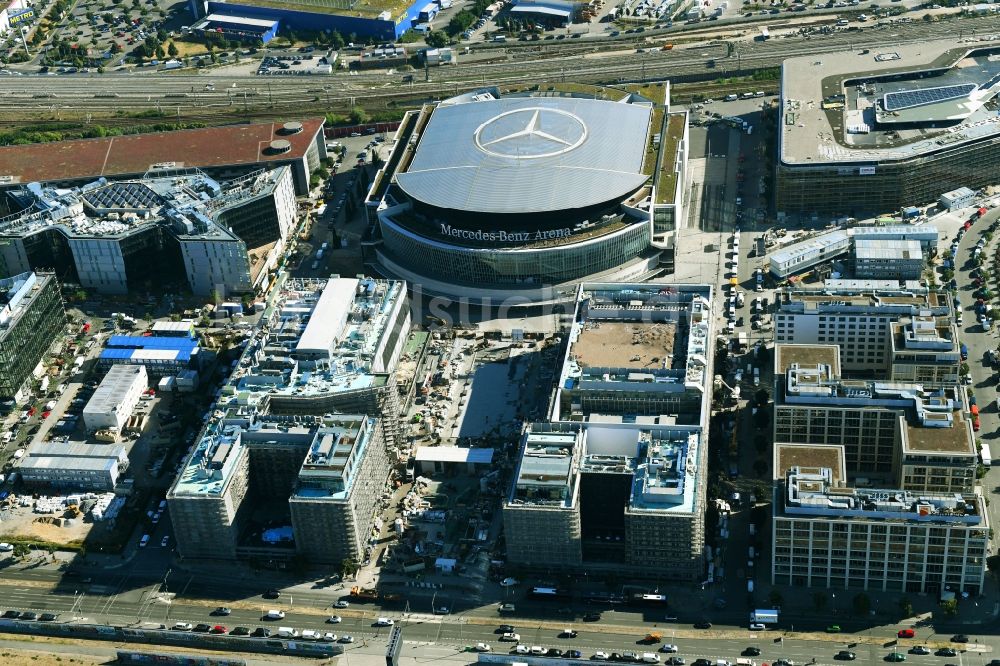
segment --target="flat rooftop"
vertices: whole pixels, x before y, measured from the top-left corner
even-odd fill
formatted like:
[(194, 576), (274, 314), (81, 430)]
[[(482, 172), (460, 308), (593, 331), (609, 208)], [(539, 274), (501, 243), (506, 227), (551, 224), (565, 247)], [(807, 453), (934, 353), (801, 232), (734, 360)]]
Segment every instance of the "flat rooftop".
[(533, 505), (569, 508), (575, 503), (574, 487), (584, 434), (580, 432), (563, 432), (527, 431), (523, 437), (524, 443), (516, 478), (511, 491), (510, 504), (517, 506)]
[[(325, 122), (321, 117), (302, 120), (302, 131), (294, 134), (284, 132), (282, 123), (245, 124), (91, 139), (74, 140), (0, 147), (0, 176), (10, 177), (9, 183), (21, 183), (131, 176), (145, 173), (157, 164), (167, 168), (207, 168), (272, 162), (285, 163), (304, 156)], [(290, 151), (279, 153), (270, 153), (270, 142), (277, 139), (289, 141)]]
[(0, 343), (13, 330), (22, 316), (29, 310), (35, 299), (55, 276), (51, 274), (43, 274), (32, 272), (25, 272), (11, 277), (0, 279)]
[(962, 409), (956, 409), (951, 413), (952, 421), (951, 427), (925, 427), (908, 413), (905, 426), (906, 445), (904, 451), (911, 451), (917, 453), (976, 454), (975, 441), (970, 424), (966, 419)]
[(316, 430), (314, 439), (306, 455), (298, 475), (298, 483), (291, 497), (313, 500), (342, 500), (349, 497), (357, 478), (358, 471), (371, 443), (371, 435), (374, 429), (375, 419), (371, 418), (334, 415)]
[(775, 373), (783, 376), (794, 363), (804, 367), (815, 367), (819, 365), (827, 365), (831, 367), (831, 373), (835, 376), (841, 376), (839, 346), (835, 345), (776, 344), (775, 349)]
[[(1000, 90), (1000, 62), (992, 56), (998, 46), (958, 47), (954, 39), (894, 45), (861, 51), (857, 49), (785, 59), (782, 68), (782, 104), (780, 128), (780, 160), (785, 165), (812, 165), (899, 160), (916, 157), (1000, 133), (1000, 118), (984, 104)], [(938, 88), (955, 92), (950, 85), (975, 84), (976, 89), (959, 98), (919, 90)], [(876, 118), (877, 105), (883, 105), (887, 93), (891, 109), (879, 123)], [(930, 70), (941, 70), (941, 75), (925, 76)], [(914, 127), (899, 126), (899, 122), (912, 123)], [(877, 78), (897, 74), (892, 80)], [(938, 128), (930, 125), (937, 118)]]
[(831, 470), (833, 484), (838, 485), (846, 481), (844, 446), (833, 445), (775, 444), (774, 465), (773, 475), (775, 479), (783, 479), (791, 469), (796, 468), (803, 470), (817, 470), (821, 468), (827, 468)]
[(891, 308), (895, 312), (908, 312), (915, 314), (921, 309), (942, 310), (946, 315), (950, 306), (950, 297), (944, 292), (915, 292), (901, 289), (893, 290), (855, 290), (850, 288), (841, 290), (825, 286), (811, 289), (798, 288), (780, 290), (776, 299), (781, 311), (792, 311), (796, 309), (807, 312), (829, 312), (846, 311), (853, 309), (877, 310), (881, 308)]
[(583, 327), (574, 347), (576, 358), (581, 367), (617, 367), (641, 369), (669, 367), (677, 331), (676, 324), (669, 322), (645, 323), (606, 321), (595, 321)]
[(399, 18), (406, 9), (414, 5), (421, 6), (427, 3), (411, 0), (359, 0), (355, 2), (348, 0), (236, 0), (232, 4), (236, 6), (241, 5), (263, 7), (269, 7), (277, 9), (369, 18), (374, 18), (383, 12), (389, 12), (392, 22)]

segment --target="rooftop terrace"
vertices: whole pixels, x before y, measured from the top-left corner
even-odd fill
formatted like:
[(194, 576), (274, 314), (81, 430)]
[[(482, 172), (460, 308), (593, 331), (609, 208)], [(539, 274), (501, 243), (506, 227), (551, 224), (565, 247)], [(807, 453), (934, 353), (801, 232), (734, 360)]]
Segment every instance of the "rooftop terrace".
[(35, 298), (49, 281), (56, 278), (52, 275), (25, 272), (8, 278), (0, 279), (0, 341), (4, 338), (28, 309)]
[(973, 526), (986, 524), (985, 507), (980, 496), (926, 492), (916, 492), (894, 489), (865, 489), (841, 487), (834, 484), (830, 468), (805, 467), (789, 469), (785, 479), (785, 494), (782, 508), (785, 514), (807, 516), (812, 515), (851, 519), (907, 521), (962, 524)]

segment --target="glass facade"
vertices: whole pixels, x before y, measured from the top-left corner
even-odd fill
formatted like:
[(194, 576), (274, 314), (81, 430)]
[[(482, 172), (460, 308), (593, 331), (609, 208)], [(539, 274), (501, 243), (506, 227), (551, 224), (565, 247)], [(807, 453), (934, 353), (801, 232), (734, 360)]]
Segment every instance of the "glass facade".
[(1000, 168), (1000, 135), (994, 135), (978, 141), (940, 150), (910, 159), (876, 164), (873, 173), (862, 175), (862, 165), (854, 164), (786, 165), (779, 163), (777, 167), (776, 209), (783, 212), (836, 213), (857, 216), (863, 212), (897, 210), (904, 206), (935, 201), (945, 192), (964, 186), (976, 189), (993, 183)]
[(634, 259), (648, 247), (651, 240), (649, 223), (637, 222), (615, 232), (582, 242), (529, 250), (514, 248), (492, 249), (469, 248), (432, 241), (407, 231), (384, 216), (381, 223), (383, 250), (393, 261), (429, 278), (473, 286), (516, 286), (558, 284), (616, 268)]
[(65, 311), (58, 283), (53, 275), (40, 275), (36, 292), (21, 306), (27, 309), (20, 317), (15, 319), (10, 329), (0, 330), (0, 399), (14, 399), (66, 323)]

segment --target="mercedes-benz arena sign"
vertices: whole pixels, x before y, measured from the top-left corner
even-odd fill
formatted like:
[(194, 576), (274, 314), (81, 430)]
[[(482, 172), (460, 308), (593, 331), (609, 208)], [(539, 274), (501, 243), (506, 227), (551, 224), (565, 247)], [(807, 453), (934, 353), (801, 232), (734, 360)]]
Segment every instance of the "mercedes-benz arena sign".
[(482, 101), (449, 100), (434, 109), (418, 137), (411, 162), (395, 176), (388, 200), (399, 205), (382, 207), (380, 219), (384, 251), (393, 263), (442, 279), (471, 284), (550, 284), (609, 270), (636, 257), (648, 247), (650, 235), (648, 220), (624, 211), (621, 203), (649, 183), (644, 170), (652, 110), (649, 106), (591, 99), (558, 97), (517, 97)]

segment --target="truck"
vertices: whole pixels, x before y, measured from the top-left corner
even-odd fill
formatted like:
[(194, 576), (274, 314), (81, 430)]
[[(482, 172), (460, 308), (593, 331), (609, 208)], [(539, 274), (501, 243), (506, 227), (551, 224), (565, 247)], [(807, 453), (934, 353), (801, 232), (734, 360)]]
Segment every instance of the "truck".
[(183, 67), (183, 62), (175, 59), (165, 61), (163, 68), (165, 70), (169, 70), (178, 69)]
[(759, 30), (759, 34), (755, 37), (755, 41), (762, 41), (760, 42), (766, 41), (770, 39), (769, 31), (766, 26), (761, 26)]
[(359, 586), (353, 586), (350, 592), (350, 596), (358, 600), (379, 601), (397, 601), (401, 599), (401, 595), (381, 592), (376, 588), (366, 588)]
[(982, 464), (986, 467), (992, 466), (992, 458), (988, 444), (983, 444), (980, 450), (980, 457)]
[(760, 370), (757, 366), (753, 370), (753, 380), (754, 386), (760, 386)]

